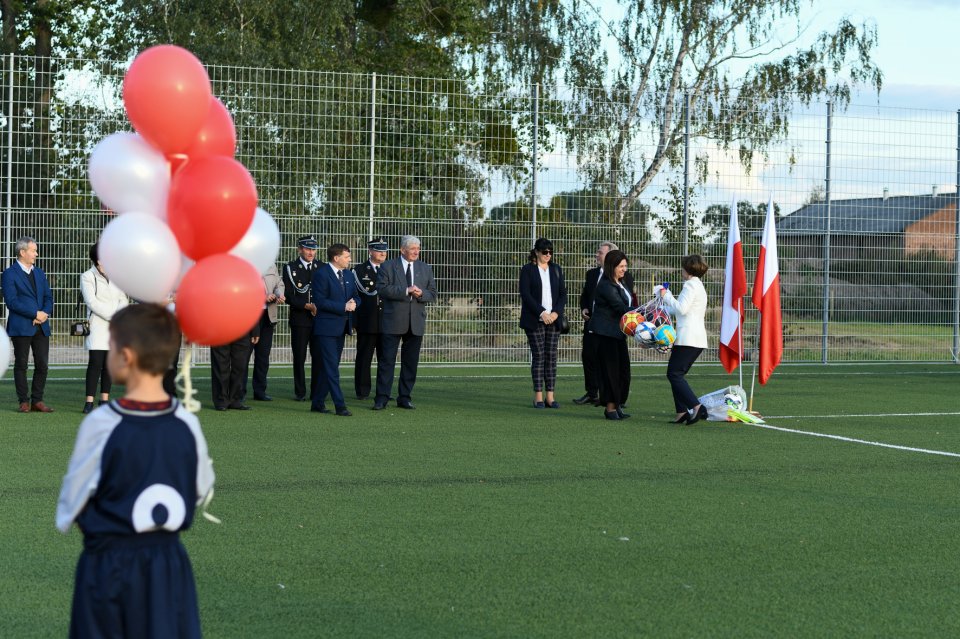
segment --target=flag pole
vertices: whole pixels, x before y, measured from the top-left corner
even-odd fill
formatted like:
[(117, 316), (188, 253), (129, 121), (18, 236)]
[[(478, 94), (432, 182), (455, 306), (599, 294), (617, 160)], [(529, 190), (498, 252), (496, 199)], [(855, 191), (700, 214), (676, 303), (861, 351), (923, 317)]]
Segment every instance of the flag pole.
[(751, 376), (751, 386), (748, 407), (748, 412), (753, 413), (753, 403), (755, 384), (757, 376), (757, 361), (759, 358), (760, 338), (761, 316), (763, 314), (758, 311), (758, 315), (756, 335), (756, 356), (752, 358), (753, 360), (753, 370)]
[[(742, 390), (743, 386), (743, 336), (742, 323), (738, 331), (739, 348), (738, 357), (738, 363), (739, 385)], [(742, 296), (738, 300), (738, 310), (740, 321), (742, 322), (743, 312)]]

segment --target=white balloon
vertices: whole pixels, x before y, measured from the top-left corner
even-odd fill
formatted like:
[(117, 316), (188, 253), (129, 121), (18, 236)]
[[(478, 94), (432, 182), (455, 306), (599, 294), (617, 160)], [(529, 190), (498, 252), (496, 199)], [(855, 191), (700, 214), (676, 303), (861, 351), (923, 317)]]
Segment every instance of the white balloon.
[(254, 266), (258, 273), (264, 274), (272, 264), (276, 262), (280, 246), (280, 232), (278, 226), (270, 214), (258, 207), (255, 211), (254, 218), (247, 232), (236, 246), (228, 252), (233, 255), (246, 260)]
[(118, 213), (138, 212), (146, 213), (165, 221), (167, 216), (167, 199), (170, 186), (170, 167), (164, 155), (134, 133), (116, 133), (104, 138), (94, 149), (89, 160), (89, 179), (98, 198), (108, 207)]
[(11, 345), (11, 341), (3, 327), (0, 325), (0, 379), (2, 379), (10, 363)]
[(99, 256), (108, 277), (127, 294), (136, 300), (157, 303), (164, 303), (174, 286), (181, 269), (181, 253), (175, 236), (164, 222), (147, 213), (131, 212), (117, 217), (107, 225), (101, 235), (99, 243)]

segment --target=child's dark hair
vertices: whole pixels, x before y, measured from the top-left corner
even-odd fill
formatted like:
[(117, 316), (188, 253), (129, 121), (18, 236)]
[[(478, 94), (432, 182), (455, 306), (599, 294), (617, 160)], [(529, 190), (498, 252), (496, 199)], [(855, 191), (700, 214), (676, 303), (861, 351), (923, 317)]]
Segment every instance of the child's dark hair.
[(708, 270), (708, 266), (703, 257), (697, 254), (692, 254), (682, 258), (682, 266), (685, 271), (691, 275), (697, 277), (702, 277)]
[(137, 368), (144, 372), (155, 375), (163, 375), (170, 368), (181, 345), (181, 332), (175, 316), (165, 308), (159, 305), (145, 303), (127, 306), (113, 315), (110, 322), (110, 335), (116, 349), (130, 348), (137, 356)]

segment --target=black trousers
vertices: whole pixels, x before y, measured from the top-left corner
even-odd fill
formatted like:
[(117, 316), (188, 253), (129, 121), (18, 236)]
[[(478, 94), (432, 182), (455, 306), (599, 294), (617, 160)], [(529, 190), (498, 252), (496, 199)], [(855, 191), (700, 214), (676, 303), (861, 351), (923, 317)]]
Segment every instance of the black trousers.
[(599, 364), (600, 394), (601, 403), (620, 405), (624, 403), (629, 392), (631, 377), (629, 354), (626, 339), (596, 335), (597, 345), (597, 356)]
[[(291, 325), (291, 343), (293, 358), (293, 373), (295, 398), (300, 399), (312, 396), (316, 389), (317, 379), (319, 372), (319, 368), (316, 364), (318, 357), (315, 347), (312, 342), (312, 326), (299, 326)], [(308, 394), (305, 379), (305, 365), (308, 348), (311, 356), (311, 382)]]
[(375, 400), (385, 402), (389, 399), (393, 383), (397, 353), (400, 349), (401, 361), (400, 380), (398, 386), (398, 401), (410, 401), (412, 394), (412, 390), (416, 380), (420, 352), (423, 336), (418, 336), (409, 331), (405, 334), (382, 334), (383, 349), (383, 358), (378, 360), (376, 389), (377, 395)]
[(583, 336), (581, 356), (584, 378), (584, 387), (587, 394), (591, 397), (600, 397), (600, 386), (599, 363), (597, 359), (597, 337), (594, 333), (586, 332)]
[[(49, 337), (43, 334), (41, 327), (37, 326), (33, 336), (17, 336), (11, 337), (14, 354), (14, 381), (19, 403), (36, 403), (42, 401), (48, 372), (49, 346)], [(34, 370), (31, 386), (28, 391), (27, 374), (29, 356), (32, 351), (34, 362)]]
[(228, 344), (211, 348), (211, 382), (213, 403), (216, 408), (235, 406), (242, 402), (244, 387), (243, 383), (246, 378), (246, 368), (249, 361), (251, 348), (250, 333)]
[(698, 397), (691, 388), (686, 380), (685, 376), (704, 349), (695, 347), (674, 345), (671, 351), (666, 374), (670, 383), (677, 413), (687, 411), (700, 403)]
[(354, 369), (354, 381), (356, 396), (361, 399), (368, 397), (372, 389), (371, 378), (371, 365), (374, 353), (376, 353), (378, 363), (383, 357), (382, 335), (378, 333), (364, 333), (357, 331), (355, 368)]
[(180, 349), (178, 348), (175, 353), (172, 365), (163, 376), (163, 387), (165, 392), (172, 397), (176, 397), (176, 384), (175, 382), (179, 367), (180, 359)]
[(86, 389), (86, 396), (92, 396), (96, 395), (98, 380), (100, 385), (100, 392), (103, 394), (109, 394), (112, 385), (110, 376), (106, 364), (108, 351), (104, 350), (90, 350), (88, 353), (88, 362), (85, 381)]
[[(253, 366), (252, 389), (255, 398), (261, 398), (267, 394), (267, 381), (275, 324), (271, 322), (268, 314), (265, 309), (261, 316), (259, 324), (260, 337), (258, 342), (253, 347), (252, 351), (254, 362)], [(246, 385), (246, 378), (243, 385), (245, 397)]]

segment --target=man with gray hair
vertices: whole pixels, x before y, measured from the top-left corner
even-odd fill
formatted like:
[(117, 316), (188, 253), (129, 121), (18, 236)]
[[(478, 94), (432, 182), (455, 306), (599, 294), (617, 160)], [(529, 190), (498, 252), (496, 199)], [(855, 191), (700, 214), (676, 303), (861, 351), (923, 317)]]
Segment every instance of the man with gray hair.
[[(35, 412), (50, 413), (54, 410), (44, 404), (43, 397), (48, 368), (50, 318), (53, 312), (53, 298), (51, 288), (44, 273), (36, 264), (38, 256), (38, 245), (34, 238), (25, 236), (18, 239), (15, 246), (16, 260), (0, 276), (3, 298), (9, 311), (9, 317), (6, 329), (13, 343), (14, 357), (14, 380), (19, 403), (18, 412), (23, 413)], [(34, 358), (34, 371), (32, 386), (28, 389), (26, 371), (31, 350)]]
[[(593, 310), (594, 294), (598, 283), (603, 276), (602, 267), (605, 257), (610, 250), (619, 250), (618, 246), (609, 240), (600, 243), (595, 256), (598, 265), (587, 272), (580, 298), (580, 304), (581, 314), (584, 320), (583, 337), (581, 355), (584, 377), (585, 394), (579, 398), (572, 400), (577, 404), (582, 405), (587, 404), (600, 405), (600, 384), (599, 365), (596, 359), (597, 347), (596, 338), (589, 327), (591, 314)], [(631, 303), (635, 306), (634, 283), (630, 274), (626, 273), (623, 280), (623, 284), (631, 294)]]
[(402, 341), (400, 381), (398, 385), (397, 406), (410, 410), (416, 408), (410, 399), (416, 379), (419, 356), (426, 325), (426, 305), (437, 301), (437, 292), (432, 267), (419, 259), (422, 242), (416, 236), (408, 235), (401, 238), (399, 257), (388, 260), (378, 269), (377, 289), (383, 302), (382, 331), (383, 358), (377, 361), (376, 399), (372, 410), (384, 410), (389, 399), (393, 383), (397, 352)]

